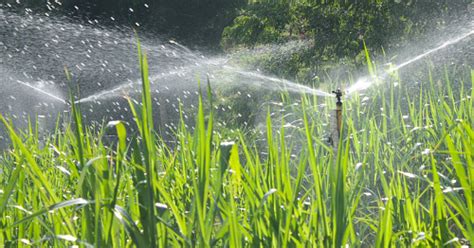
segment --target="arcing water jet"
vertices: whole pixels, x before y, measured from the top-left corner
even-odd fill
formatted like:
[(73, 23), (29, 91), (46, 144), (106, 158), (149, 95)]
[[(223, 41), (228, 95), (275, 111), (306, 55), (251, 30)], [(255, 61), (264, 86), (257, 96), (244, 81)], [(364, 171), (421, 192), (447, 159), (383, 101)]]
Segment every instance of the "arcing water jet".
[(68, 104), (67, 101), (61, 98), (60, 97), (53, 94), (40, 88), (34, 86), (28, 83), (17, 80), (17, 83), (32, 89), (54, 100), (56, 100), (64, 104)]

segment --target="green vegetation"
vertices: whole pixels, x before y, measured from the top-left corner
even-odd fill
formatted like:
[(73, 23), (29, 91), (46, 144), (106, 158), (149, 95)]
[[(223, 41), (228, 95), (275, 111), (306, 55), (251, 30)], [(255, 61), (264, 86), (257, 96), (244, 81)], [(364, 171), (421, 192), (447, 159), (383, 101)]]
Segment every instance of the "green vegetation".
[[(0, 4), (7, 4), (22, 11), (25, 6), (41, 12), (63, 13), (89, 20), (97, 19), (103, 24), (135, 25), (137, 21), (147, 33), (167, 34), (193, 45), (208, 46), (213, 49), (220, 42), (227, 48), (237, 45), (252, 45), (303, 38), (315, 40), (317, 45), (309, 56), (323, 64), (347, 57), (351, 59), (360, 52), (362, 45), (360, 41), (364, 39), (370, 47), (387, 49), (392, 46), (403, 45), (403, 42), (418, 39), (417, 35), (426, 31), (440, 28), (446, 25), (456, 17), (469, 16), (469, 8), (472, 4), (472, 0), (439, 0), (435, 1), (417, 0), (404, 1), (400, 0), (389, 1), (385, 0), (352, 1), (344, 0), (331, 1), (323, 0), (314, 1), (302, 0), (204, 0), (194, 1), (184, 0), (162, 1), (134, 0), (65, 0), (57, 1), (35, 0), (1, 0)], [(302, 64), (313, 62), (306, 58)], [(111, 22), (110, 17), (114, 17), (115, 22)]]
[(283, 77), (296, 78), (304, 84), (318, 83), (318, 77), (322, 78), (326, 73), (344, 66), (350, 71), (366, 66), (363, 51), (363, 42), (373, 49), (371, 53), (378, 55), (391, 54), (415, 41), (431, 39), (426, 33), (438, 32), (458, 21), (463, 25), (469, 22), (463, 23), (462, 18), (473, 15), (469, 11), (472, 1), (458, 0), (427, 1), (423, 0), (405, 1), (384, 1), (380, 0), (358, 1), (308, 1), (304, 0), (292, 1), (253, 1), (244, 7), (230, 25), (225, 28), (222, 35), (221, 45), (228, 50), (240, 46), (256, 46), (264, 44), (294, 40), (312, 40), (312, 45), (283, 59), (279, 56), (275, 56), (271, 54), (258, 58), (257, 65), (261, 69)]
[[(385, 92), (374, 88), (364, 100), (356, 96), (345, 103), (343, 133), (337, 153), (329, 146), (321, 134), (327, 130), (328, 112), (334, 106), (333, 99), (325, 99), (329, 107), (321, 108), (321, 99), (307, 95), (295, 103), (284, 93), (281, 98), (302, 120), (302, 125), (291, 129), (285, 128), (283, 117), (276, 119), (284, 125), (275, 126), (269, 112), (266, 124), (266, 142), (264, 149), (241, 133), (232, 142), (222, 138), (214, 122), (214, 112), (205, 113), (205, 104), (214, 104), (210, 93), (207, 100), (200, 98), (195, 131), (191, 132), (182, 125), (176, 133), (178, 145), (170, 147), (153, 131), (152, 108), (146, 56), (140, 52), (141, 75), (143, 84), (141, 104), (130, 103), (139, 132), (136, 136), (128, 134), (122, 121), (111, 122), (98, 134), (82, 124), (80, 108), (73, 104), (69, 124), (64, 130), (58, 127), (48, 139), (40, 141), (33, 127), (17, 134), (7, 119), (0, 117), (9, 132), (14, 146), (0, 157), (0, 242), (8, 246), (61, 246), (72, 245), (106, 247), (202, 246), (309, 247), (374, 246), (381, 247), (404, 246), (436, 247), (446, 245), (472, 244), (474, 240), (474, 209), (473, 204), (474, 176), (473, 152), (474, 134), (474, 90), (468, 87), (474, 79), (458, 79), (455, 84), (447, 70), (444, 80), (432, 79), (414, 90), (396, 85), (400, 78), (394, 72)], [(114, 130), (117, 140), (112, 144), (105, 145), (101, 137), (108, 129)]]
[[(81, 109), (71, 94), (70, 114), (47, 138), (39, 137), (37, 125), (31, 122), (26, 130), (18, 130), (6, 116), (0, 115), (0, 125), (9, 135), (11, 147), (0, 155), (0, 243), (6, 247), (50, 246), (111, 247), (343, 247), (430, 247), (472, 245), (474, 241), (474, 72), (470, 67), (472, 63), (457, 63), (442, 70), (424, 72), (420, 67), (409, 75), (423, 80), (416, 84), (407, 86), (397, 71), (384, 77), (384, 87), (370, 89), (363, 95), (351, 96), (344, 101), (342, 135), (335, 150), (328, 141), (334, 99), (305, 95), (295, 100), (293, 93), (282, 92), (280, 105), (286, 112), (275, 111), (269, 102), (264, 125), (246, 125), (258, 121), (253, 111), (264, 97), (253, 93), (254, 87), (223, 85), (213, 95), (209, 85), (206, 94), (200, 94), (194, 131), (187, 127), (183, 117), (174, 135), (177, 144), (166, 143), (155, 129), (146, 55), (139, 48), (142, 88), (141, 101), (128, 101), (137, 133), (130, 133), (123, 120), (111, 121), (99, 131), (83, 122)], [(366, 45), (374, 49), (374, 55), (384, 55), (396, 50), (427, 34), (451, 25), (447, 20), (454, 16), (468, 16), (472, 0), (355, 1), (253, 1), (215, 0), (193, 1), (100, 0), (26, 1), (2, 0), (0, 8), (33, 7), (38, 11), (91, 19), (100, 19), (101, 25), (135, 25), (150, 33), (164, 33), (196, 45), (220, 46), (224, 51), (293, 41), (290, 53), (284, 46), (254, 55), (258, 49), (239, 54), (233, 61), (312, 85), (340, 83), (339, 79), (323, 78), (326, 72), (338, 67), (348, 74), (363, 66), (372, 74), (377, 74), (377, 66), (369, 60)]]

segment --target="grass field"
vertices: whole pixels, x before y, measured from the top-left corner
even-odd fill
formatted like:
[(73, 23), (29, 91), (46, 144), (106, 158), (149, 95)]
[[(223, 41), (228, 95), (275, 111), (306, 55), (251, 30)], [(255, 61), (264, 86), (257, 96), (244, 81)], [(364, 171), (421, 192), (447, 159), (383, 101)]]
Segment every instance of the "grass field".
[[(457, 76), (448, 74), (445, 78), (429, 80), (415, 87), (397, 86), (397, 74), (392, 75), (384, 87), (370, 89), (365, 96), (349, 98), (344, 105), (343, 133), (337, 153), (330, 147), (321, 133), (325, 133), (328, 111), (334, 107), (334, 99), (326, 99), (327, 108), (318, 107), (323, 100), (312, 96), (303, 96), (299, 105), (288, 103), (301, 120), (301, 125), (291, 130), (292, 139), (288, 139), (288, 131), (280, 117), (278, 126), (268, 117), (264, 149), (241, 132), (233, 142), (220, 137), (214, 123), (213, 112), (204, 111), (204, 104), (212, 104), (212, 99), (201, 99), (194, 133), (182, 127), (175, 133), (178, 144), (172, 147), (163, 142), (153, 130), (152, 107), (146, 57), (140, 53), (143, 85), (141, 105), (130, 102), (139, 131), (137, 135), (128, 134), (122, 121), (111, 122), (101, 133), (96, 133), (83, 124), (78, 106), (73, 105), (67, 128), (59, 128), (46, 140), (39, 140), (34, 127), (16, 133), (7, 118), (0, 118), (9, 131), (13, 146), (0, 157), (0, 242), (7, 247), (49, 246), (146, 247), (192, 246), (273, 247), (339, 247), (347, 245), (357, 247), (402, 247), (406, 246), (429, 247), (470, 245), (474, 243), (474, 102), (473, 79), (452, 81)], [(112, 129), (117, 135), (116, 145), (104, 145), (101, 138), (106, 129)]]

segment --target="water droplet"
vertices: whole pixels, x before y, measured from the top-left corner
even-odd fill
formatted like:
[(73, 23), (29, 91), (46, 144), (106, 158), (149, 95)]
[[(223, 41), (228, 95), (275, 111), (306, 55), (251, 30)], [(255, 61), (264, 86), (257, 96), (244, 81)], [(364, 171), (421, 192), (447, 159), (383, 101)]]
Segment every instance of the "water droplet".
[(421, 154), (424, 155), (429, 155), (431, 152), (431, 150), (427, 148), (428, 149), (423, 150)]

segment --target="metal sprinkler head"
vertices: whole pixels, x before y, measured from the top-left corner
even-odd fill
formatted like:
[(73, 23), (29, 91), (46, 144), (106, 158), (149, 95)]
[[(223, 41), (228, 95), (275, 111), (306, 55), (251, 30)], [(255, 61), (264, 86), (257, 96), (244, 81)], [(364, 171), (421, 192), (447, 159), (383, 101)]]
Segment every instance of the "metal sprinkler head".
[(336, 103), (339, 105), (342, 105), (342, 101), (343, 91), (342, 93), (341, 89), (337, 89), (337, 90), (331, 92), (335, 94), (337, 101)]

